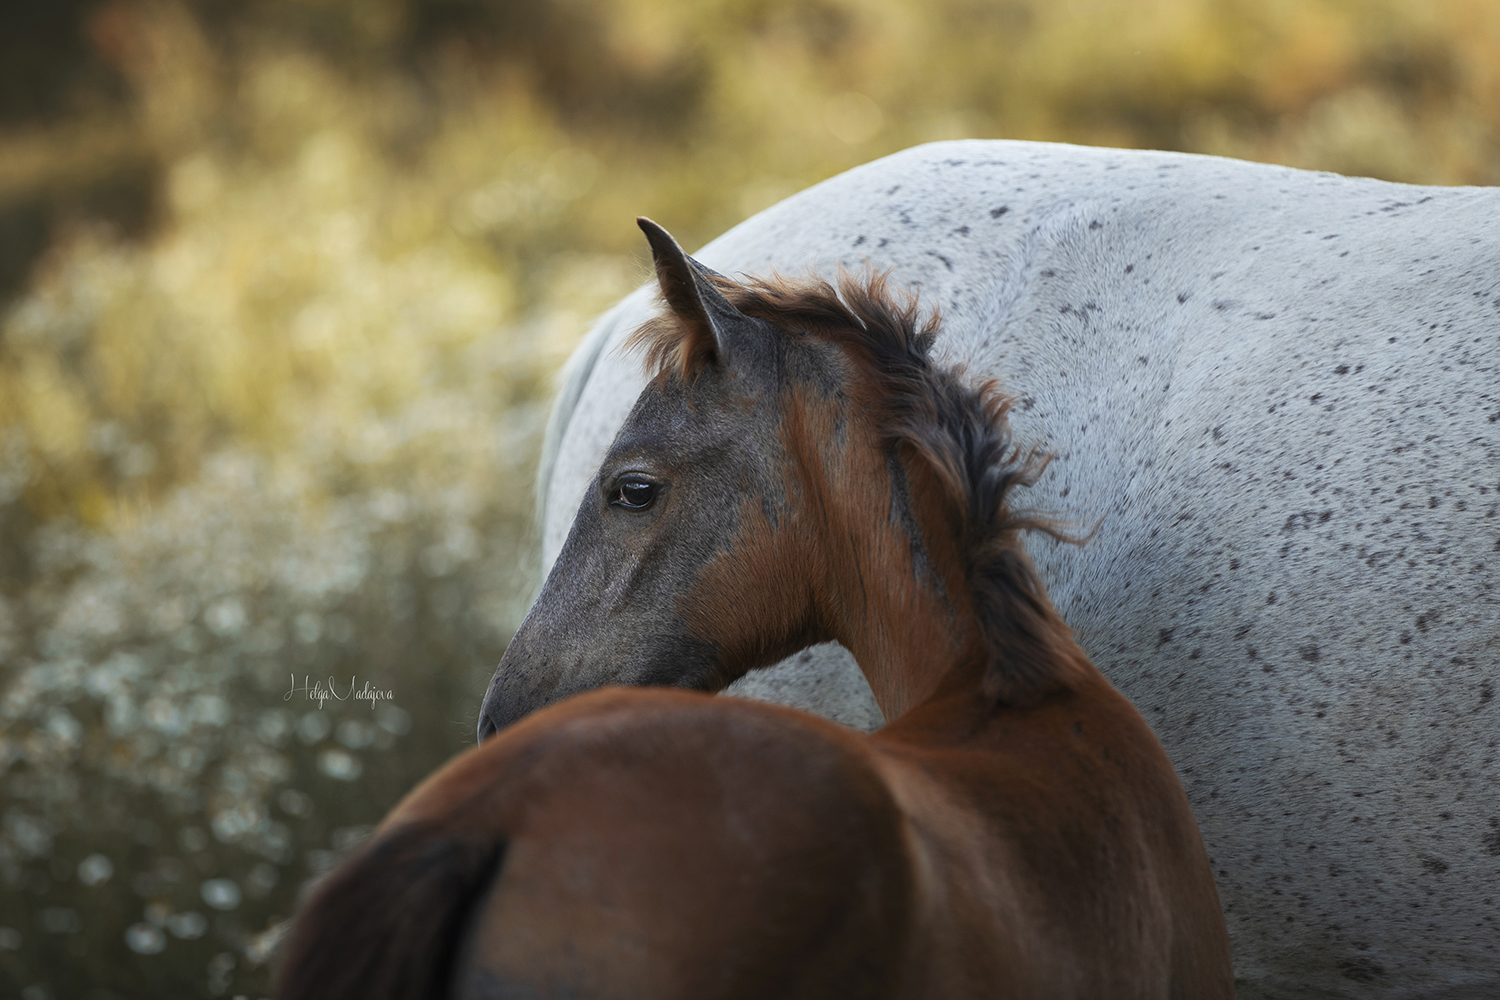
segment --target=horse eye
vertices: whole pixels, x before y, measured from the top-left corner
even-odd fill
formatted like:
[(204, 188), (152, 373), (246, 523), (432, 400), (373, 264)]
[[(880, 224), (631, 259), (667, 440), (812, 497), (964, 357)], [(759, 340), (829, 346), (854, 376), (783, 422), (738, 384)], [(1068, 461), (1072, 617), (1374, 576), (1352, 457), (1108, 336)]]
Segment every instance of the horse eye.
[(614, 494), (610, 500), (610, 504), (633, 510), (643, 510), (650, 506), (656, 498), (657, 484), (642, 477), (626, 477), (617, 483)]

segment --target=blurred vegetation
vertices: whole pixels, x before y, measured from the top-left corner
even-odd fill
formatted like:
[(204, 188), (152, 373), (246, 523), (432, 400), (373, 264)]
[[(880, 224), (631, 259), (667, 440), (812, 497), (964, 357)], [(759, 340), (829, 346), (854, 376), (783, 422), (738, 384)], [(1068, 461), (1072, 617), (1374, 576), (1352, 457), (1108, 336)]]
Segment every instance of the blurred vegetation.
[[(1500, 183), (1500, 5), (1490, 0), (904, 0), (51, 0), (16, 0), (0, 10), (0, 992), (27, 997), (265, 994), (268, 952), (301, 887), (356, 842), (410, 784), (470, 741), (479, 695), (533, 587), (530, 481), (553, 373), (598, 311), (647, 275), (632, 217), (649, 213), (692, 246), (817, 179), (916, 142), (973, 135), (1181, 149), (1426, 183)], [(312, 701), (290, 685), (332, 676), (346, 698), (350, 676), (392, 693), (391, 701)]]

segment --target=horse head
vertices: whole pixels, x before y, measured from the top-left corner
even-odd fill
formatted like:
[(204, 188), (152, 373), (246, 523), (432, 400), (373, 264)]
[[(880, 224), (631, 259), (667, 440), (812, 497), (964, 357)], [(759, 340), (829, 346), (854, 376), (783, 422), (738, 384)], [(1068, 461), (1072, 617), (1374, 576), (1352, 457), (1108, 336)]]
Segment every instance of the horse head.
[[(1020, 560), (1016, 529), (1047, 525), (1010, 515), (1004, 501), (1012, 486), (1031, 482), (1041, 465), (1012, 448), (1004, 428), (1004, 399), (927, 360), (938, 321), (920, 322), (915, 299), (889, 294), (879, 276), (864, 282), (733, 282), (689, 258), (666, 231), (643, 218), (666, 311), (634, 336), (654, 371), (586, 492), (567, 539), (538, 597), (495, 672), (481, 710), (480, 739), (552, 701), (605, 685), (659, 685), (711, 691), (813, 643), (837, 639), (854, 651), (889, 719), (929, 694), (937, 678), (916, 678), (893, 667), (912, 648), (953, 652), (983, 640), (972, 628), (974, 580), (994, 582), (993, 572), (974, 578), (975, 559)], [(1029, 571), (1000, 576), (1021, 582), (998, 605), (1023, 611), (1021, 633), (1046, 644), (1057, 629), (1050, 609)], [(1035, 684), (1022, 667), (995, 685), (1020, 698)], [(918, 613), (935, 602), (943, 614)]]

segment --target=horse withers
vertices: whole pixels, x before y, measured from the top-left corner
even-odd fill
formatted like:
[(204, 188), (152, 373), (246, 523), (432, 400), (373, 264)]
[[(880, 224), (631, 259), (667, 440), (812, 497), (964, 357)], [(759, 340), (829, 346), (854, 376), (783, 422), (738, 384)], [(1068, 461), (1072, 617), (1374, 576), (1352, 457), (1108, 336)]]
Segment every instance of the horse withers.
[[(283, 966), (281, 997), (1079, 997), (1232, 997), (1229, 945), (1208, 860), (1172, 764), (1139, 714), (1091, 665), (1054, 609), (1018, 543), (1023, 529), (1050, 527), (1011, 504), (1043, 464), (1009, 443), (1004, 399), (928, 358), (935, 326), (919, 324), (916, 307), (870, 284), (735, 283), (699, 269), (663, 231), (646, 222), (669, 314), (640, 332), (656, 371), (601, 468), (564, 550), (485, 703), (491, 736), (419, 787), (392, 814), (363, 853), (325, 881), (299, 918)], [(712, 688), (810, 643), (835, 639), (853, 651), (891, 724), (870, 737), (791, 709), (682, 691), (606, 688), (515, 719), (561, 694), (557, 677), (582, 675), (593, 685), (689, 676)]]

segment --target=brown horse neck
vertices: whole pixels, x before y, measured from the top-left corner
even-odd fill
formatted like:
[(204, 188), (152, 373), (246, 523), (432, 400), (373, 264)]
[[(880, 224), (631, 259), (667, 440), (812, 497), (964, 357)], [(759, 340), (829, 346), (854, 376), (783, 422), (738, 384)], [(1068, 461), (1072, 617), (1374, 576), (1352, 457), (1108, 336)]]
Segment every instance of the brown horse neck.
[(855, 656), (886, 719), (893, 720), (945, 693), (963, 689), (980, 690), (986, 658), (976, 636), (956, 641), (951, 633), (929, 627), (934, 622), (944, 623), (945, 615), (903, 614), (898, 611), (892, 628), (890, 620), (863, 627), (837, 639)]
[[(797, 502), (790, 557), (800, 561), (813, 603), (806, 639), (836, 638), (855, 656), (885, 717), (891, 721), (930, 699), (943, 684), (971, 687), (994, 701), (1023, 705), (1083, 679), (1093, 670), (1050, 602), (1019, 542), (1020, 532), (1032, 526), (1049, 530), (1045, 521), (971, 507), (1008, 503), (1008, 491), (986, 491), (970, 466), (955, 467), (881, 426), (881, 403), (857, 380), (843, 396), (801, 387), (784, 397), (781, 437)], [(1011, 454), (1011, 484), (1025, 484), (1031, 462)], [(977, 459), (1001, 460), (1009, 445)], [(986, 411), (986, 419), (999, 420), (1004, 413)]]
[[(854, 655), (886, 719), (894, 720), (930, 698), (946, 678), (983, 656), (983, 644), (960, 554), (952, 544), (918, 527), (944, 515), (936, 504), (921, 502), (928, 491), (914, 492), (893, 477), (906, 474), (881, 461), (883, 450), (867, 442), (847, 443), (837, 463), (819, 464), (810, 492), (823, 498), (822, 544), (828, 554), (821, 593), (826, 596), (822, 615), (833, 637)], [(910, 503), (910, 516), (900, 517), (896, 511)], [(886, 489), (871, 488), (871, 484), (884, 482)]]
[[(973, 607), (973, 596), (960, 574), (949, 578), (942, 592), (930, 582), (919, 584), (909, 570), (886, 568), (879, 564), (856, 566), (855, 579), (865, 599), (863, 605), (833, 636), (853, 654), (888, 722), (938, 701), (973, 724), (1002, 712), (1028, 708), (1055, 695), (1079, 690), (1103, 678), (1061, 619), (1052, 611), (1039, 634), (1028, 635), (1018, 629), (997, 644), (985, 635)], [(1010, 697), (998, 680), (1024, 664), (1026, 675), (1049, 677), (1049, 681), (1020, 698)]]
[(1080, 648), (1070, 640), (1065, 649), (1058, 650), (1067, 660), (1059, 667), (1070, 679), (1038, 697), (1019, 704), (995, 697), (985, 682), (992, 669), (993, 653), (986, 648), (975, 650), (958, 663), (941, 679), (931, 695), (900, 718), (898, 725), (888, 726), (886, 732), (908, 742), (948, 745), (961, 743), (971, 749), (981, 749), (990, 737), (1005, 733), (1007, 739), (1014, 736), (1016, 725), (1026, 719), (1035, 720), (1055, 708), (1090, 714), (1104, 703), (1114, 704), (1123, 700)]

